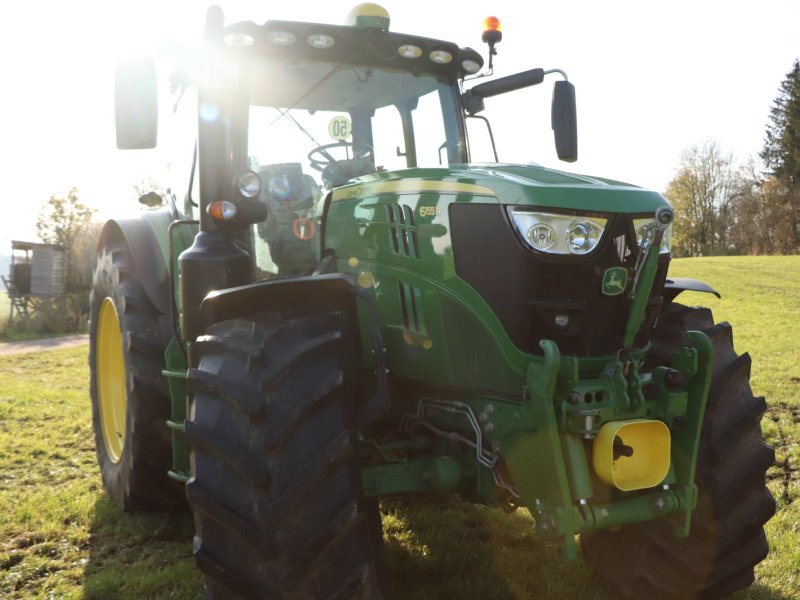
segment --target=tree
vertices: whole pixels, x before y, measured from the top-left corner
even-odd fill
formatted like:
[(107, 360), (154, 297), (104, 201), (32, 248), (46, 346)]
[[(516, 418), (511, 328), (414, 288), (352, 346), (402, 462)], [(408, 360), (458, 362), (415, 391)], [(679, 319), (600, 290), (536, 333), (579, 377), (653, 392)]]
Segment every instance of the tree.
[(767, 127), (764, 147), (760, 155), (766, 166), (768, 174), (781, 179), (785, 179), (792, 186), (800, 185), (800, 60), (795, 60), (792, 70), (786, 75), (786, 79), (780, 85), (778, 96), (775, 100), (770, 111), (770, 123)]
[(73, 187), (65, 196), (52, 195), (41, 209), (36, 223), (37, 233), (42, 242), (50, 244), (58, 244), (66, 247), (70, 246), (81, 228), (90, 222), (95, 211), (79, 201), (77, 189)]
[(766, 211), (771, 215), (772, 227), (771, 235), (774, 251), (784, 253), (800, 252), (800, 60), (796, 59), (792, 69), (781, 84), (778, 95), (771, 109), (765, 139), (764, 147), (760, 155), (765, 164), (768, 178), (763, 187), (763, 199)]
[(52, 195), (40, 210), (36, 225), (38, 236), (43, 243), (62, 245), (66, 248), (65, 261), (66, 321), (69, 327), (80, 327), (88, 314), (88, 298), (100, 229), (100, 225), (92, 221), (95, 210), (82, 203), (79, 199), (77, 189), (73, 188), (65, 195)]
[(735, 190), (730, 198), (728, 230), (728, 246), (730, 253), (739, 254), (765, 254), (773, 252), (770, 227), (770, 217), (763, 199), (762, 187), (763, 181), (759, 173), (762, 165), (751, 157), (747, 164), (741, 167), (735, 175)]
[(729, 253), (732, 249), (729, 239), (734, 221), (732, 213), (739, 183), (731, 154), (724, 154), (716, 141), (709, 140), (700, 145), (691, 146), (682, 153), (676, 175), (669, 183), (665, 194), (674, 207), (676, 215), (673, 236), (673, 250), (676, 256), (703, 256)]
[(788, 179), (776, 177), (771, 177), (763, 183), (761, 190), (762, 211), (769, 231), (769, 252), (783, 254), (788, 254), (800, 252), (800, 185), (791, 185)]

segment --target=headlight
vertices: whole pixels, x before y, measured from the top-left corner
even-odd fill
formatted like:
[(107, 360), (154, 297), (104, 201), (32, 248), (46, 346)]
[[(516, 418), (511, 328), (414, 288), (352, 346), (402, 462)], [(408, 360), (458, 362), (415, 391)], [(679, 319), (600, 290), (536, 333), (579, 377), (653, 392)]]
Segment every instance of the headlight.
[[(653, 219), (650, 218), (633, 219), (634, 229), (636, 233), (637, 243), (640, 247), (646, 235), (648, 239), (652, 240), (654, 233), (654, 229), (647, 226), (653, 224)], [(671, 238), (672, 226), (670, 225), (664, 233), (660, 250), (660, 254), (665, 254), (671, 252)]]
[(261, 181), (259, 176), (255, 172), (247, 170), (241, 173), (237, 178), (236, 185), (238, 193), (244, 198), (249, 199), (258, 196), (261, 190)]
[(567, 246), (571, 253), (578, 254), (586, 254), (592, 251), (597, 245), (602, 234), (604, 225), (599, 226), (592, 222), (587, 220), (579, 220), (571, 223), (568, 228), (567, 233)]
[(593, 251), (599, 243), (608, 220), (593, 216), (582, 216), (514, 210), (511, 213), (515, 225), (527, 244), (535, 250), (551, 254), (564, 254), (585, 255)]

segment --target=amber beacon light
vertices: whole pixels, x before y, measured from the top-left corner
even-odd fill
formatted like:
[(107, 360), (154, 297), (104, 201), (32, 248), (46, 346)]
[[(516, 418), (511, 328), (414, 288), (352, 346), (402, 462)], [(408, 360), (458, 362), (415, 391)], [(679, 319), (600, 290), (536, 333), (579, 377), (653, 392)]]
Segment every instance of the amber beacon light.
[(483, 28), (482, 41), (488, 44), (492, 50), (494, 45), (502, 40), (502, 27), (499, 19), (494, 16), (488, 16), (483, 23)]
[(489, 61), (488, 68), (490, 74), (493, 70), (493, 57), (498, 54), (494, 46), (502, 40), (502, 27), (499, 19), (494, 16), (489, 16), (484, 20), (483, 25), (482, 41), (488, 44), (489, 48)]

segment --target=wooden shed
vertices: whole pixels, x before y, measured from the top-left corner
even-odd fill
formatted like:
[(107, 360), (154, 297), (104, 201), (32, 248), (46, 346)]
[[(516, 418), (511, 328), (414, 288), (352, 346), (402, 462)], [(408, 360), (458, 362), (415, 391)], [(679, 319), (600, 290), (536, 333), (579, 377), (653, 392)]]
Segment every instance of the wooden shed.
[(62, 297), (65, 293), (66, 250), (63, 246), (23, 241), (12, 241), (12, 254), (8, 277), (1, 275), (11, 301), (11, 317), (16, 312), (19, 316), (27, 318), (37, 307), (37, 299)]

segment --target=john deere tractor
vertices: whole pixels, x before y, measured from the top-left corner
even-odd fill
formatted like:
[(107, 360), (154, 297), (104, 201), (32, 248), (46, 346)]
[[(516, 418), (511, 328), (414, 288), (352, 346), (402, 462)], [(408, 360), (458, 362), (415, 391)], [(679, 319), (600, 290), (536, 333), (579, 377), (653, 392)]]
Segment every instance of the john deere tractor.
[[(145, 194), (141, 218), (110, 220), (102, 232), (91, 302), (91, 392), (98, 457), (107, 494), (124, 509), (171, 508), (188, 500), (197, 526), (193, 552), (211, 598), (387, 598), (381, 568), (382, 537), (378, 498), (399, 495), (451, 495), (503, 509), (526, 508), (539, 538), (560, 540), (566, 558), (581, 554), (628, 597), (718, 597), (749, 585), (768, 548), (762, 526), (775, 511), (764, 477), (775, 456), (763, 443), (759, 422), (766, 403), (750, 391), (750, 356), (734, 352), (731, 325), (714, 322), (709, 310), (675, 302), (684, 290), (717, 294), (707, 283), (668, 276), (673, 210), (660, 194), (622, 183), (524, 164), (472, 164), (468, 131), (488, 132), (482, 111), (492, 98), (555, 79), (551, 117), (557, 155), (567, 163), (577, 159), (575, 92), (563, 71), (538, 69), (492, 79), (480, 53), (453, 43), (390, 31), (387, 11), (369, 3), (352, 10), (345, 25), (281, 21), (225, 23), (220, 8), (209, 8), (201, 51), (183, 51), (169, 82), (176, 100), (197, 108), (196, 144), (185, 193)], [(155, 147), (158, 110), (155, 61), (138, 57), (119, 64), (116, 74), (117, 145), (124, 150)], [(484, 36), (491, 60), (501, 36), (498, 20), (489, 18)]]

